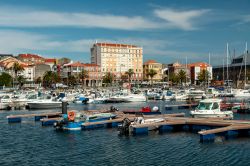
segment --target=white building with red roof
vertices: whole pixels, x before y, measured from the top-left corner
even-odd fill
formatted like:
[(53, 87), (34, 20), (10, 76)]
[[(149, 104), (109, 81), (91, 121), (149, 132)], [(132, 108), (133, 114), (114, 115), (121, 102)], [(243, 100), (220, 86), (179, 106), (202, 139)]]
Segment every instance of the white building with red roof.
[(133, 45), (126, 44), (104, 43), (94, 43), (91, 49), (91, 62), (92, 64), (96, 64), (100, 66), (102, 74), (104, 75), (108, 72), (109, 72), (115, 75), (118, 80), (130, 69), (133, 69), (134, 73), (132, 76), (131, 80), (142, 80), (143, 78), (143, 49), (144, 48)]
[(63, 73), (62, 77), (66, 78), (72, 75), (76, 77), (78, 77), (80, 73), (84, 70), (88, 72), (88, 77), (84, 80), (84, 85), (89, 86), (101, 86), (102, 80), (102, 75), (101, 70), (99, 65), (95, 64), (82, 63), (78, 61), (73, 63), (73, 62), (63, 65)]

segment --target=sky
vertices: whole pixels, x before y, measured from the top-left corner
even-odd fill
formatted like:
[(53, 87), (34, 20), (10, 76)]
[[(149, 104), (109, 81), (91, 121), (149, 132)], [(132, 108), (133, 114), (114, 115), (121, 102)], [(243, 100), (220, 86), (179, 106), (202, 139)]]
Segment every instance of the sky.
[(226, 44), (229, 43), (229, 57), (238, 56), (244, 53), (246, 42), (250, 42), (250, 0), (228, 0), (224, 1), (212, 0), (207, 1), (197, 0), (98, 0), (0, 0), (0, 54), (5, 54), (34, 53), (49, 58), (54, 58), (67, 57), (75, 61), (80, 61), (86, 63), (90, 63), (90, 48), (96, 42), (106, 42), (131, 44), (143, 47), (143, 51), (144, 61), (153, 59), (161, 63), (172, 63), (177, 61), (181, 63), (186, 63), (186, 57), (188, 63), (196, 62), (200, 61), (209, 62), (209, 53), (211, 65), (219, 65), (226, 61)]

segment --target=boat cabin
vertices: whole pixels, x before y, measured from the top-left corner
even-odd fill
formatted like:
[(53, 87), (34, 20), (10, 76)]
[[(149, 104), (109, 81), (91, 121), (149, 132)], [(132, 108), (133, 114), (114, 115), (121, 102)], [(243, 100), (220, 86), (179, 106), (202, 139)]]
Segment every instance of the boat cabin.
[(220, 111), (220, 104), (221, 100), (219, 99), (204, 99), (206, 100), (201, 100), (199, 103), (199, 104), (196, 109), (197, 110), (201, 111), (205, 110), (209, 110)]

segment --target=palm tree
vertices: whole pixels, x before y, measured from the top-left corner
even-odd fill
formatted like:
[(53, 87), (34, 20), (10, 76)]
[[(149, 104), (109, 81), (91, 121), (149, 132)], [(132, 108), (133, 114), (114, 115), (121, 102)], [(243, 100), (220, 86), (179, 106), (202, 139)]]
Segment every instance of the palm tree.
[(173, 83), (177, 83), (179, 79), (177, 73), (176, 75), (173, 71), (173, 73), (170, 73), (169, 76), (169, 80)]
[(57, 74), (57, 73), (50, 71), (48, 71), (44, 74), (43, 79), (43, 83), (44, 83), (46, 87), (51, 87), (52, 84), (59, 82), (60, 79), (58, 75)]
[(0, 86), (10, 86), (12, 82), (12, 76), (10, 74), (3, 72), (0, 76), (0, 80), (1, 80), (0, 82)]
[(110, 84), (112, 83), (114, 79), (114, 75), (112, 73), (108, 72), (107, 72), (103, 78), (103, 83)]
[(199, 73), (198, 74), (198, 80), (201, 82), (205, 82), (207, 79), (207, 82), (210, 78), (210, 74), (209, 71), (208, 71), (204, 69)]
[(184, 70), (180, 70), (178, 73), (178, 78), (181, 83), (182, 84), (185, 79), (186, 81), (186, 72)]
[(26, 78), (22, 76), (18, 76), (17, 78), (17, 82), (18, 82), (20, 89), (22, 87), (26, 80)]
[(149, 76), (151, 80), (151, 84), (152, 84), (153, 78), (157, 73), (154, 69), (150, 69), (147, 74), (147, 78)]
[(82, 83), (82, 88), (84, 84), (84, 80), (89, 77), (89, 74), (87, 70), (82, 69), (78, 76), (79, 77), (79, 81), (80, 79)]
[(129, 82), (131, 82), (131, 78), (134, 73), (133, 69), (130, 69), (124, 73), (127, 75), (128, 75)]
[(73, 85), (74, 86), (77, 82), (77, 78), (76, 80), (75, 76), (71, 75), (68, 77), (68, 81), (69, 85)]
[(42, 81), (41, 77), (38, 77), (35, 81), (36, 84), (40, 84)]
[(17, 81), (17, 73), (24, 70), (24, 69), (19, 63), (15, 62), (13, 66), (13, 70), (15, 74), (15, 81)]

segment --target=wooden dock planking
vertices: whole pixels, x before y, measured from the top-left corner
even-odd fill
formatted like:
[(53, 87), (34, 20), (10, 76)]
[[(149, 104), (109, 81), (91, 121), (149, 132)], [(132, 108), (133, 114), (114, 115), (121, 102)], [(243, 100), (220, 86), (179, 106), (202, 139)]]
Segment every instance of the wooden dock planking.
[(237, 124), (233, 124), (233, 125), (228, 126), (214, 129), (206, 130), (199, 131), (198, 133), (202, 135), (215, 134), (224, 132), (234, 130), (250, 129), (250, 125), (242, 124), (241, 125)]
[(62, 114), (61, 112), (50, 112), (52, 113), (47, 113), (33, 114), (29, 114), (15, 115), (10, 115), (5, 118), (9, 118), (7, 119), (11, 118), (23, 118), (28, 117), (43, 116), (54, 116), (58, 115), (58, 116)]

